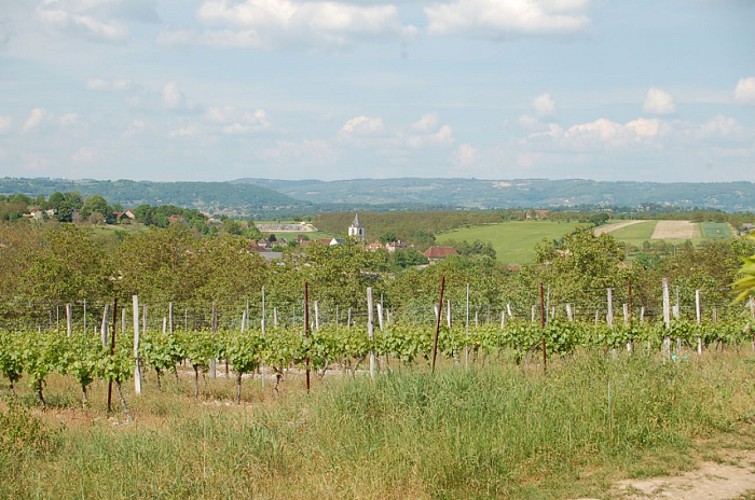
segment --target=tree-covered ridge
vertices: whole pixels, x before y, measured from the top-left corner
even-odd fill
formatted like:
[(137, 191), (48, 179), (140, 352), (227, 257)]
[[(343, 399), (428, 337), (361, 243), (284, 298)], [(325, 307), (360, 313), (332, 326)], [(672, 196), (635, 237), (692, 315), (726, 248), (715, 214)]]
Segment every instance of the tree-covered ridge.
[(542, 207), (613, 206), (638, 206), (649, 203), (657, 203), (669, 208), (691, 208), (695, 207), (714, 208), (730, 211), (755, 211), (755, 182), (697, 183), (612, 182), (577, 179), (554, 180), (540, 179), (519, 179), (511, 180), (402, 178), (398, 179), (361, 179), (332, 181), (302, 180), (297, 181), (256, 179), (242, 179), (235, 182), (252, 184), (275, 190), (301, 200), (316, 203), (340, 203), (349, 205), (368, 204), (414, 203), (437, 206), (474, 208)]
[(302, 210), (308, 207), (308, 203), (295, 200), (288, 196), (266, 188), (248, 184), (238, 184), (223, 182), (159, 182), (120, 180), (115, 181), (48, 179), (19, 179), (7, 178), (0, 178), (0, 193), (5, 195), (22, 194), (29, 196), (48, 196), (56, 192), (78, 192), (83, 196), (100, 195), (114, 204), (119, 204), (125, 207), (135, 207), (142, 204), (157, 205), (174, 205), (186, 208), (195, 208), (206, 212), (223, 213), (230, 215), (246, 215), (264, 210), (273, 210), (283, 208)]

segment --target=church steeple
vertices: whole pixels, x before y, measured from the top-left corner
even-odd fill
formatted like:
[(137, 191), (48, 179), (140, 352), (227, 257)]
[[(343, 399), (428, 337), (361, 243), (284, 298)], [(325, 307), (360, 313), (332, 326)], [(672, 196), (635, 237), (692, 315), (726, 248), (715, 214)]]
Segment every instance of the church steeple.
[(355, 237), (360, 239), (360, 240), (365, 238), (365, 233), (364, 228), (359, 221), (358, 214), (355, 214), (354, 220), (352, 224), (348, 229), (348, 235), (351, 237)]

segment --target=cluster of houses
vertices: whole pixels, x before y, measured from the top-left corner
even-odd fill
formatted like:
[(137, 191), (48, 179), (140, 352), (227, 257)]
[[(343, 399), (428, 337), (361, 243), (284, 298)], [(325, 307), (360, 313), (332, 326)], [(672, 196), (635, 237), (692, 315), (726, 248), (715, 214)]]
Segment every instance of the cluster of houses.
[[(265, 259), (272, 260), (278, 258), (281, 253), (273, 251), (274, 247), (286, 246), (289, 242), (285, 238), (279, 237), (273, 240), (269, 239), (262, 239), (251, 242), (252, 250), (259, 252)], [(454, 248), (446, 246), (431, 246), (422, 254), (431, 262), (438, 261), (457, 254)], [(365, 245), (366, 249), (370, 251), (384, 250), (391, 254), (399, 250), (405, 250), (411, 247), (406, 242), (398, 241), (393, 241), (385, 243), (375, 242)], [(345, 242), (344, 238), (316, 239), (311, 240), (302, 234), (297, 234), (294, 240), (298, 246), (304, 247), (314, 244), (319, 244), (329, 246), (339, 245)], [(364, 241), (365, 237), (365, 228), (360, 224), (358, 213), (347, 231), (348, 237)]]

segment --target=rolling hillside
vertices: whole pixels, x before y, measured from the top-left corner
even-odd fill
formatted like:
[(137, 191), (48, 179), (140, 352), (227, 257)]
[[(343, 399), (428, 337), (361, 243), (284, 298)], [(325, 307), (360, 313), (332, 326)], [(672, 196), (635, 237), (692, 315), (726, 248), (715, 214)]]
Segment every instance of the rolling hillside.
[(672, 208), (713, 208), (729, 211), (755, 211), (755, 182), (706, 183), (607, 182), (577, 179), (557, 180), (532, 179), (506, 180), (401, 178), (397, 179), (358, 179), (333, 181), (303, 180), (292, 181), (261, 179), (240, 179), (234, 183), (252, 184), (281, 192), (300, 200), (316, 203), (363, 205), (410, 203), (440, 206), (473, 208), (550, 207), (573, 207), (582, 205), (601, 206), (639, 206), (643, 204), (657, 204)]

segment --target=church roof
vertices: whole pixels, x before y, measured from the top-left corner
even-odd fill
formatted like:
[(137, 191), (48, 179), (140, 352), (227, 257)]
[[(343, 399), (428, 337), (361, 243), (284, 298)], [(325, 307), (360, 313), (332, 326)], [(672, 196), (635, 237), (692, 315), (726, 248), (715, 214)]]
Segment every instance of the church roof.
[(352, 227), (360, 227), (360, 223), (359, 221), (358, 214), (355, 214), (355, 218), (352, 224)]

